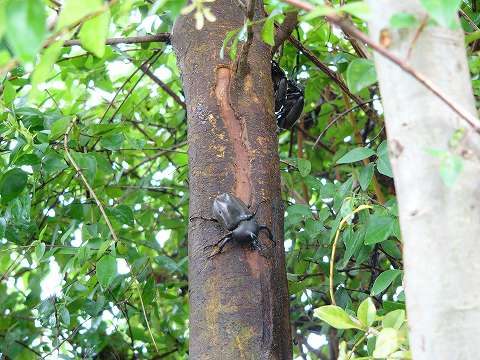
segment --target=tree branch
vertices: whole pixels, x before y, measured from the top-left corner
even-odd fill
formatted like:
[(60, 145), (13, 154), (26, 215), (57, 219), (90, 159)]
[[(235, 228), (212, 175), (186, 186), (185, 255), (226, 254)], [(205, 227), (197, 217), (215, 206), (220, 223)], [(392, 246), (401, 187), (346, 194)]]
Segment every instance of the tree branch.
[(76, 162), (71, 155), (69, 150), (68, 141), (68, 137), (75, 123), (75, 118), (70, 124), (64, 136), (64, 148), (67, 158), (77, 173), (80, 177), (85, 186), (94, 199), (105, 221), (113, 239), (116, 244), (118, 242), (118, 238), (115, 231), (105, 210), (103, 205), (99, 199), (80, 168)]
[(142, 64), (140, 68), (145, 74), (146, 75), (152, 79), (157, 85), (174, 99), (174, 101), (178, 103), (182, 108), (186, 109), (186, 105), (184, 101), (175, 93), (162, 81), (156, 76), (154, 74), (149, 68), (146, 64)]
[(272, 54), (275, 54), (283, 43), (289, 38), (298, 23), (298, 11), (289, 11), (285, 16), (283, 23), (277, 27), (277, 30), (275, 36), (275, 40), (274, 45), (272, 49)]
[(368, 114), (375, 114), (364, 102), (361, 98), (353, 94), (343, 80), (337, 73), (332, 70), (325, 64), (321, 62), (318, 58), (311, 50), (306, 47), (298, 40), (292, 36), (289, 36), (288, 40), (293, 46), (299, 50), (324, 73), (338, 85), (343, 92), (362, 108), (363, 111)]
[[(410, 75), (423, 85), (435, 95), (455, 113), (469, 124), (475, 132), (480, 133), (480, 123), (475, 115), (464, 109), (448, 96), (444, 91), (422, 74), (418, 72), (411, 66), (381, 45), (373, 41), (365, 34), (352, 25), (345, 22), (341, 17), (334, 15), (327, 15), (326, 18), (329, 22), (337, 26), (345, 33), (358, 39), (369, 46), (381, 55), (401, 68), (402, 70)], [(299, 0), (282, 0), (285, 2), (307, 11), (311, 11), (316, 8), (312, 5)]]
[(241, 51), (238, 57), (236, 69), (238, 73), (240, 78), (246, 73), (247, 67), (249, 49), (253, 41), (253, 22), (256, 0), (247, 0), (246, 8), (245, 21), (247, 28), (247, 38), (245, 42), (242, 47)]
[[(170, 33), (163, 32), (165, 33), (161, 33), (154, 35), (137, 36), (129, 37), (124, 37), (110, 38), (106, 40), (105, 45), (132, 44), (138, 44), (155, 42), (159, 42), (170, 43)], [(65, 40), (64, 47), (76, 46), (75, 45), (81, 46), (80, 40), (74, 39), (66, 41)]]

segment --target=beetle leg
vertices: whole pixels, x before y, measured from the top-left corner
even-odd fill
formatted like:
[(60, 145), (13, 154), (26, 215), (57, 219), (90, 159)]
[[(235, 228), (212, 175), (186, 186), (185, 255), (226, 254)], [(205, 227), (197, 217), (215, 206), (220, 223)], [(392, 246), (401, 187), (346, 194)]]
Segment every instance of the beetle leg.
[(229, 232), (218, 241), (215, 244), (209, 245), (206, 246), (205, 249), (212, 247), (218, 248), (214, 250), (213, 250), (211, 254), (207, 257), (210, 259), (215, 256), (221, 253), (225, 245), (232, 239), (231, 234), (232, 236), (232, 232)]
[[(258, 211), (261, 204), (267, 202), (267, 200), (263, 200), (261, 201), (258, 203), (257, 203), (255, 211), (253, 212), (251, 217), (250, 218), (250, 219), (254, 217)], [(248, 218), (247, 220), (249, 220)], [(249, 207), (250, 209), (250, 206)]]
[(265, 225), (262, 225), (259, 227), (259, 231), (264, 230), (266, 230), (268, 232), (268, 236), (270, 240), (275, 246), (276, 244), (276, 243), (273, 237), (273, 235), (270, 229)]
[(189, 217), (190, 222), (191, 221), (199, 219), (202, 220), (209, 221), (218, 222), (218, 220), (214, 218), (208, 218), (201, 216), (193, 216)]
[(258, 240), (258, 238), (254, 238), (251, 243), (250, 245), (251, 249), (255, 251), (255, 250), (259, 251), (263, 249), (262, 248), (261, 244)]

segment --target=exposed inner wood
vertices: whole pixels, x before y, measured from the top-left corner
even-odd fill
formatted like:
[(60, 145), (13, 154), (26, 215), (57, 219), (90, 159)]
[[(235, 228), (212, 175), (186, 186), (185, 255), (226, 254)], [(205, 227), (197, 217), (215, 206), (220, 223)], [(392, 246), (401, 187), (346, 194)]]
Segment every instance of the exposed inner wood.
[(232, 144), (234, 155), (234, 165), (233, 163), (235, 181), (234, 190), (235, 195), (247, 204), (251, 201), (251, 171), (248, 147), (244, 140), (244, 126), (242, 126), (241, 120), (237, 117), (231, 105), (230, 96), (230, 86), (232, 75), (232, 69), (225, 67), (221, 67), (217, 69), (215, 93), (220, 111), (228, 136)]

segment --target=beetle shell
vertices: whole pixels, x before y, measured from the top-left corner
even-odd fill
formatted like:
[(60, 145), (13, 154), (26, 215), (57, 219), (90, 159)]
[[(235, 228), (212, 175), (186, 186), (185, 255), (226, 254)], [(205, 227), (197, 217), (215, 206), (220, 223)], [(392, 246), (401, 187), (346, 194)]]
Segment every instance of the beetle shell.
[(254, 217), (252, 219), (241, 222), (232, 232), (232, 236), (237, 242), (242, 243), (251, 243), (257, 239), (260, 227)]
[(224, 193), (217, 196), (214, 201), (212, 209), (213, 217), (228, 230), (231, 231), (236, 229), (242, 221), (251, 219), (253, 215), (245, 204), (239, 199), (233, 195), (226, 193)]

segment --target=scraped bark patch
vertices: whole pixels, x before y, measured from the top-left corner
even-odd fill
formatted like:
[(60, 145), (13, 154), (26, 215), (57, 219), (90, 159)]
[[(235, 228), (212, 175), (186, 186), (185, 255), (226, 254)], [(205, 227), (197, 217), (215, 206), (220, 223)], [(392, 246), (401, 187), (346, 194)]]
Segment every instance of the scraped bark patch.
[(230, 101), (230, 86), (232, 74), (231, 69), (224, 67), (217, 68), (215, 93), (221, 116), (233, 147), (234, 157), (234, 165), (233, 163), (235, 181), (234, 190), (235, 195), (248, 204), (251, 197), (251, 173), (248, 148), (244, 140), (244, 126), (242, 126), (241, 120), (236, 116)]

